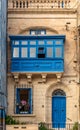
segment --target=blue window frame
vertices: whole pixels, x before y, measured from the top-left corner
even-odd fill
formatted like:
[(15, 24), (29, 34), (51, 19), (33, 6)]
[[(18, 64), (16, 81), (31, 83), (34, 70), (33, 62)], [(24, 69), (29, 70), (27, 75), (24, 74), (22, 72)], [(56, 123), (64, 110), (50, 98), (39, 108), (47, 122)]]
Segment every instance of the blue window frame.
[(29, 40), (22, 41), (18, 40), (20, 41), (13, 41), (12, 44), (12, 58), (24, 58), (28, 59), (33, 58), (46, 58), (44, 59), (50, 58), (54, 58), (52, 59), (59, 58), (63, 58), (64, 47), (63, 44), (63, 40), (59, 40), (61, 39), (57, 40), (55, 39), (51, 40), (43, 39), (42, 40), (38, 39), (40, 40), (36, 39), (32, 40), (28, 39)]
[(32, 112), (32, 88), (16, 88), (16, 114), (31, 114)]

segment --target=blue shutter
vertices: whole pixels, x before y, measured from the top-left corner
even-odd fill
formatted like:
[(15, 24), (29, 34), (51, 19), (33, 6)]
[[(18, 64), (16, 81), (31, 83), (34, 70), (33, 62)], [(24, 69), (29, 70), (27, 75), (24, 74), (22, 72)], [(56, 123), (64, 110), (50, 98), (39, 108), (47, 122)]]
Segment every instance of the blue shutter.
[(16, 109), (16, 113), (19, 114), (19, 108), (18, 104), (20, 103), (20, 89), (18, 87), (16, 90), (16, 105), (17, 103)]
[(32, 90), (33, 89), (29, 88), (29, 100), (30, 110), (29, 112), (31, 115), (32, 111)]

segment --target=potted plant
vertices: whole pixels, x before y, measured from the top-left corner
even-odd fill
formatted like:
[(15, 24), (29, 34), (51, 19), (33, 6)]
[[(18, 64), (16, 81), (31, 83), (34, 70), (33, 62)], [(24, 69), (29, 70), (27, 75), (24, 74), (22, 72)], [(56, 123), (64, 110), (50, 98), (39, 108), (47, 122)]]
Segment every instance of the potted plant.
[(30, 109), (30, 107), (29, 103), (25, 100), (21, 100), (21, 101), (18, 107), (19, 107), (19, 110), (20, 114), (25, 114), (29, 113)]

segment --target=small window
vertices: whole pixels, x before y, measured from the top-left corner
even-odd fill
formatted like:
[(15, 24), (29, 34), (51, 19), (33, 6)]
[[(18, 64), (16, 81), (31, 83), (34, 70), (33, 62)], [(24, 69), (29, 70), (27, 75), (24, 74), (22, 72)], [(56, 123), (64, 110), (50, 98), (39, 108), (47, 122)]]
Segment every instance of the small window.
[(36, 56), (36, 48), (30, 48), (30, 58), (35, 58)]
[(55, 48), (55, 57), (58, 57), (56, 58), (60, 57), (59, 58), (62, 57), (62, 48)]
[(14, 46), (13, 51), (13, 57), (17, 58), (18, 56), (19, 58), (19, 48), (16, 47), (16, 49)]
[(47, 56), (48, 58), (52, 58), (53, 56), (53, 47), (47, 47)]
[(30, 30), (30, 34), (33, 35), (45, 35), (46, 34), (46, 30), (44, 29), (40, 29), (36, 30)]
[(16, 91), (16, 95), (17, 93), (16, 98), (16, 113), (19, 114), (31, 114), (32, 112), (32, 97), (31, 99), (32, 95), (32, 92), (31, 94), (32, 89), (30, 88), (17, 88)]
[(27, 48), (23, 48), (22, 46), (21, 51), (21, 57), (25, 58), (28, 57), (28, 49)]

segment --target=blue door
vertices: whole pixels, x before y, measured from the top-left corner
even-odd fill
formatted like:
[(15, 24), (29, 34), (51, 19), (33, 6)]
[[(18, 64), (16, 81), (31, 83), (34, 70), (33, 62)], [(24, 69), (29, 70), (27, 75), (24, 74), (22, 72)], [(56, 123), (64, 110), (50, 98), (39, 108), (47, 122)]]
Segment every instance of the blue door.
[(57, 95), (57, 97), (55, 94), (52, 98), (52, 127), (55, 128), (65, 128), (66, 118), (66, 97), (61, 95)]

